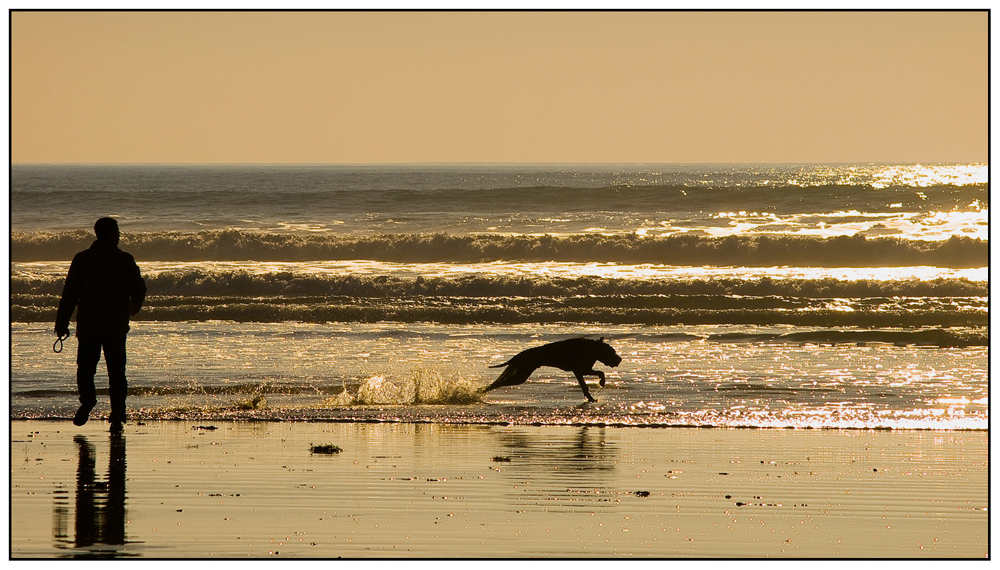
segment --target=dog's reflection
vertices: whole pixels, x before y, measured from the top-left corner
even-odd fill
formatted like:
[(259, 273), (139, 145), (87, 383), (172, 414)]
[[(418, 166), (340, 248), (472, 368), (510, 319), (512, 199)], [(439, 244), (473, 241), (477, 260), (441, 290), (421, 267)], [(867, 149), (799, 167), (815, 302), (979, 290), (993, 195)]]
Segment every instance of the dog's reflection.
[[(95, 448), (85, 436), (79, 435), (73, 438), (78, 447), (78, 466), (75, 502), (74, 537), (71, 542), (65, 534), (57, 532), (56, 541), (66, 543), (77, 548), (86, 548), (99, 545), (125, 545), (126, 451), (124, 434), (112, 432), (110, 436), (110, 452), (107, 476), (103, 481), (96, 478)], [(101, 549), (100, 553), (115, 557), (116, 549)], [(91, 555), (98, 553), (91, 551)]]

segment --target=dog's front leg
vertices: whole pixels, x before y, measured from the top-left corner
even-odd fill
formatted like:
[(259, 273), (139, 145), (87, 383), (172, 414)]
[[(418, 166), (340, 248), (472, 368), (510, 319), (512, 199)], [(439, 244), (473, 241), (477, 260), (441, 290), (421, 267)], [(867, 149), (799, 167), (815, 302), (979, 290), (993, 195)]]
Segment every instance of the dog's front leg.
[(590, 395), (589, 389), (584, 379), (583, 373), (576, 371), (575, 374), (581, 388), (584, 394), (587, 398), (589, 402), (596, 402), (597, 400)]
[(601, 387), (604, 387), (606, 382), (605, 378), (605, 374), (601, 371), (595, 369), (590, 371), (590, 374), (598, 376), (600, 379), (599, 383)]

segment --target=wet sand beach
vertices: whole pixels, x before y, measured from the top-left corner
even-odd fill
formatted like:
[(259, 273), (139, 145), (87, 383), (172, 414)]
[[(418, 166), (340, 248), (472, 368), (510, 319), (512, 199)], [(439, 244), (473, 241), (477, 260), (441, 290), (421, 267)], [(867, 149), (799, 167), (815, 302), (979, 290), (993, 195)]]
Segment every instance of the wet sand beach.
[[(983, 558), (988, 556), (988, 431), (932, 431), (562, 427), (381, 423), (161, 421), (128, 424), (121, 436), (109, 435), (100, 420), (79, 428), (66, 421), (12, 421), (11, 426), (11, 557), (16, 558), (407, 558), (689, 557), (700, 558)], [(327, 444), (341, 448), (339, 453), (315, 453)]]

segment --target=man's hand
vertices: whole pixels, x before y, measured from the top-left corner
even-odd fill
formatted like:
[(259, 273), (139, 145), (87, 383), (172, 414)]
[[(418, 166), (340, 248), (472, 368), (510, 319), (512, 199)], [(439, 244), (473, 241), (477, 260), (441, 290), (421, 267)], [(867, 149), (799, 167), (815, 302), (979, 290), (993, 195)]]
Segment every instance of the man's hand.
[(56, 325), (55, 330), (55, 334), (60, 337), (68, 337), (70, 333), (68, 325)]

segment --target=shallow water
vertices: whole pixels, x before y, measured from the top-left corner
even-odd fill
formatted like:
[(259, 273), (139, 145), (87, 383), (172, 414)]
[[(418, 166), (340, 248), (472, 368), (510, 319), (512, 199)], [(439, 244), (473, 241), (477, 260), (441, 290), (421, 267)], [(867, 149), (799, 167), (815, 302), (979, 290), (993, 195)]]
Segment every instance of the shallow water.
[[(137, 419), (178, 418), (251, 418), (496, 424), (697, 426), (988, 429), (988, 347), (982, 346), (943, 348), (911, 331), (821, 331), (792, 327), (685, 326), (670, 327), (618, 326), (567, 327), (563, 325), (443, 325), (439, 324), (177, 323), (136, 323), (129, 339), (130, 414)], [(12, 324), (11, 418), (71, 418), (76, 408), (74, 338), (61, 355), (51, 353), (52, 336), (48, 326)], [(623, 359), (618, 368), (596, 365), (607, 372), (607, 386), (600, 388), (595, 377), (587, 378), (598, 403), (587, 405), (572, 373), (542, 367), (523, 385), (481, 392), (501, 371), (487, 366), (502, 363), (525, 347), (578, 335), (605, 336)], [(100, 396), (94, 417), (106, 416), (107, 399)], [(98, 388), (107, 381), (99, 370)]]

